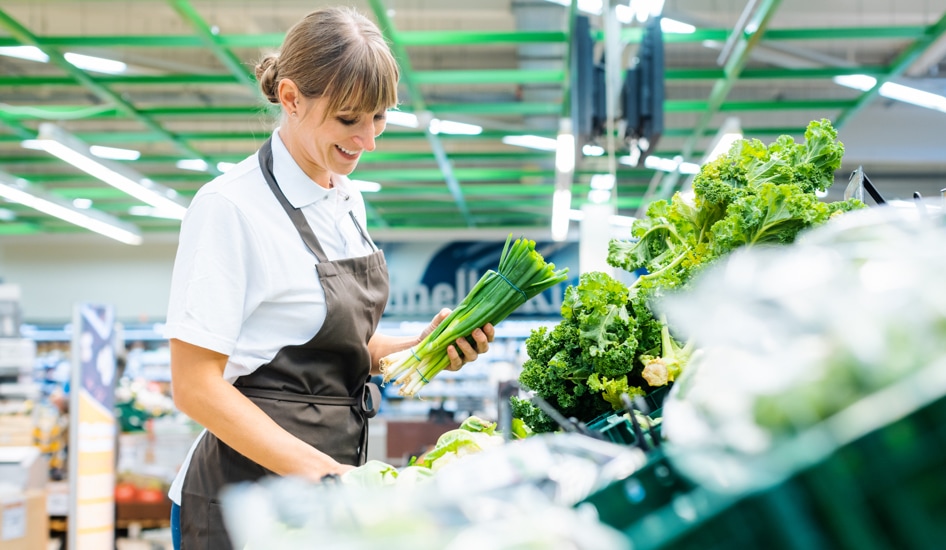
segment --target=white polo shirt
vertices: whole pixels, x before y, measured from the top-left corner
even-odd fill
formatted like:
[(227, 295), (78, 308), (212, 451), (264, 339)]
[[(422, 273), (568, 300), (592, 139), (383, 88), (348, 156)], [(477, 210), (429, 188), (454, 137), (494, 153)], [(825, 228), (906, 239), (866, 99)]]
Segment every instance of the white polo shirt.
[[(325, 296), (314, 266), (318, 262), (306, 246), (264, 179), (256, 153), (201, 188), (192, 201), (183, 220), (171, 283), (169, 305), (164, 335), (229, 356), (223, 377), (231, 383), (271, 360), (282, 347), (306, 343), (320, 330), (326, 317)], [(344, 177), (333, 177), (334, 187), (328, 190), (313, 182), (292, 159), (276, 130), (272, 136), (273, 170), (278, 185), (293, 206), (301, 209), (329, 260), (368, 255), (373, 251), (351, 219), (350, 211), (364, 228), (367, 212), (360, 192)], [(170, 491), (171, 499), (180, 503), (180, 489), (193, 447)]]

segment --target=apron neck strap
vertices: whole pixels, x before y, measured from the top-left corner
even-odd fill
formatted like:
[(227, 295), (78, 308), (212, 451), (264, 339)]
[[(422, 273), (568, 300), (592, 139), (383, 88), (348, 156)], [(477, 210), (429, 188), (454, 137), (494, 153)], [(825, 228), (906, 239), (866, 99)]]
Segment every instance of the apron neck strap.
[(268, 138), (259, 151), (258, 156), (263, 176), (271, 190), (293, 223), (302, 239), (312, 254), (317, 258), (320, 263), (325, 263), (329, 261), (313, 231), (300, 210), (292, 206), (276, 182), (273, 172), (272, 138)]

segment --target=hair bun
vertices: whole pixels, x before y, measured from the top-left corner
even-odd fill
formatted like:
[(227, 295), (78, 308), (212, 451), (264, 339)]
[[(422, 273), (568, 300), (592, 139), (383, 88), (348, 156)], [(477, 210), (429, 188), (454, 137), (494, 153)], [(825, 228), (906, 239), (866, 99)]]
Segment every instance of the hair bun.
[(255, 67), (255, 74), (261, 91), (270, 103), (279, 104), (278, 90), (277, 67), (278, 56), (275, 54), (270, 54), (261, 60)]

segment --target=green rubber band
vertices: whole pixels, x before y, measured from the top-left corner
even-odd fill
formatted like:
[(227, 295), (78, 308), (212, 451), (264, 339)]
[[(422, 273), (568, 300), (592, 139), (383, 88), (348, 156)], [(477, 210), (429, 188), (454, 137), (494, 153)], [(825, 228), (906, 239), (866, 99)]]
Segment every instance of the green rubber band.
[(521, 294), (524, 300), (527, 300), (528, 298), (525, 292), (513, 283), (505, 276), (500, 272), (495, 272), (516, 291)]
[(420, 357), (416, 354), (412, 346), (411, 348), (410, 346), (409, 350), (415, 359), (419, 362), (421, 362), (422, 361)]
[(419, 371), (417, 371), (420, 377), (425, 384), (429, 384), (429, 380)]

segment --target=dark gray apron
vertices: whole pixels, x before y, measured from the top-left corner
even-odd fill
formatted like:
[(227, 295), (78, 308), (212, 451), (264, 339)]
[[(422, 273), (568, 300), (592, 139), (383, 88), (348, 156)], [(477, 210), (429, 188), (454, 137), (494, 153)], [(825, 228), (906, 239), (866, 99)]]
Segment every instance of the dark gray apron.
[[(369, 382), (370, 358), (367, 343), (375, 331), (387, 301), (389, 289), (388, 275), (383, 253), (375, 247), (353, 215), (352, 220), (375, 252), (367, 256), (329, 261), (301, 211), (292, 207), (274, 179), (271, 140), (267, 140), (258, 154), (263, 174), (270, 188), (291, 219), (308, 248), (318, 261), (315, 267), (325, 294), (327, 312), (325, 322), (317, 334), (306, 344), (283, 347), (271, 362), (236, 380), (234, 385), (287, 431), (343, 464), (362, 465), (367, 454), (368, 418), (373, 417), (380, 402), (378, 387)], [(256, 480), (274, 473), (251, 461), (207, 431), (195, 450), (183, 483), (181, 509), (182, 550), (225, 550), (233, 548), (224, 527), (218, 499), (219, 492), (227, 484)]]

